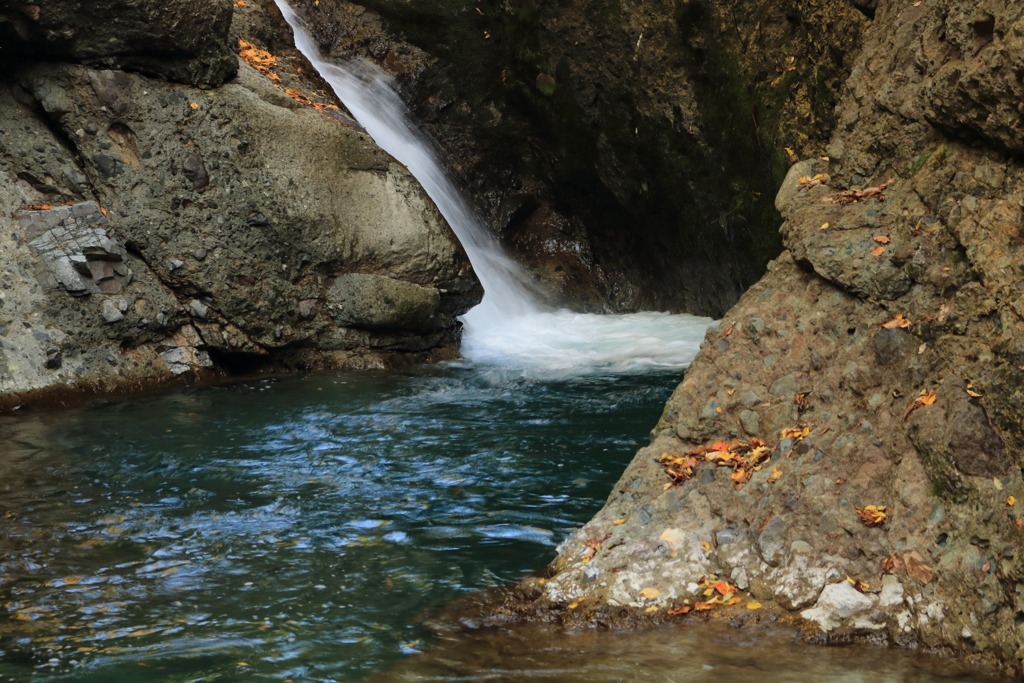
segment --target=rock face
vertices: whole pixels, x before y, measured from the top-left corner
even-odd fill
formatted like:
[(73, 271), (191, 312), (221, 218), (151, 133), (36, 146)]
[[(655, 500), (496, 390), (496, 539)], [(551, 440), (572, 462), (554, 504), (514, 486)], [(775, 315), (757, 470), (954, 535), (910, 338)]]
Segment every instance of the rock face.
[[(1024, 250), (1021, 246), (1024, 168), (1019, 160), (1019, 82), (1021, 7), (1008, 3), (971, 7), (949, 0), (910, 3), (880, 0), (838, 109), (839, 125), (828, 146), (830, 162), (807, 160), (777, 193), (786, 250), (714, 329), (669, 402), (649, 446), (640, 450), (597, 517), (563, 543), (544, 580), (529, 579), (510, 608), (572, 621), (685, 618), (665, 611), (709, 599), (697, 582), (711, 574), (739, 589), (736, 619), (758, 618), (744, 603), (755, 599), (767, 609), (802, 617), (812, 638), (837, 641), (853, 638), (950, 649), (1024, 673), (1024, 563), (1020, 560), (1024, 539), (1024, 410)], [(748, 470), (720, 456), (757, 437), (770, 451)], [(670, 477), (661, 459), (694, 453), (692, 476)], [(828, 184), (798, 183), (814, 173), (831, 174)], [(867, 507), (884, 507), (884, 520)]]
[(235, 74), (237, 63), (226, 41), (232, 18), (233, 0), (32, 0), (1, 0), (0, 5), (0, 39), (4, 47), (2, 59), (22, 58), (80, 60), (105, 67), (137, 70), (196, 85), (218, 85)]
[[(81, 390), (117, 391), (212, 374), (223, 368), (363, 367), (453, 355), (459, 339), (458, 317), (481, 299), (482, 292), (464, 252), (431, 200), (405, 169), (327, 104), (307, 107), (236, 56), (230, 55), (237, 77), (216, 89), (202, 89), (123, 70), (32, 59), (17, 64), (13, 81), (0, 86), (0, 269), (6, 274), (0, 296), (0, 405), (18, 405), (48, 389), (51, 396)], [(178, 12), (174, 30), (186, 29), (191, 3), (177, 2), (162, 10)], [(345, 288), (354, 278), (369, 278), (379, 287)], [(93, 14), (83, 11), (77, 31), (92, 30)], [(81, 56), (68, 47), (62, 56)], [(153, 21), (172, 21), (161, 13)]]
[(587, 0), (546, 3), (522, 0), (470, 4), (441, 0), (410, 3), (394, 0), (298, 0), (294, 3), (323, 47), (339, 57), (366, 56), (395, 73), (417, 116), (450, 155), (452, 165), (510, 251), (570, 306), (592, 310), (670, 309), (719, 316), (764, 272), (765, 264), (781, 250), (772, 198), (787, 169), (787, 146), (821, 157), (835, 121), (836, 93), (852, 64), (847, 57), (859, 43), (866, 16), (844, 0), (745, 2), (741, 0), (657, 0), (643, 4)]

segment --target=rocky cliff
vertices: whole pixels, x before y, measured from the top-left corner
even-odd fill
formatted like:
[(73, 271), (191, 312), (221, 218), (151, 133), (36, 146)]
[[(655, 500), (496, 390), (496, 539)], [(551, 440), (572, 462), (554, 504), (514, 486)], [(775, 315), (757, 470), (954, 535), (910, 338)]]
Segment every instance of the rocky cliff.
[(788, 168), (786, 146), (820, 157), (833, 127), (836, 93), (849, 71), (867, 16), (844, 0), (764, 0), (656, 0), (647, 4), (604, 0), (482, 2), (366, 0), (301, 0), (294, 2), (325, 50), (341, 58), (366, 56), (394, 72), (412, 108), (450, 156), (451, 166), (511, 252), (566, 305), (591, 310), (661, 309), (721, 316), (764, 271), (765, 264), (781, 250), (772, 199)]
[(1024, 460), (1024, 310), (1020, 309), (1024, 282), (1021, 84), (1024, 10), (1017, 2), (959, 3), (952, 0), (880, 0), (837, 108), (838, 124), (827, 146), (827, 161), (812, 159), (794, 166), (777, 197), (786, 249), (708, 337), (645, 447), (639, 451), (599, 514), (565, 542), (543, 578), (529, 579), (508, 609), (577, 624), (730, 616), (738, 622), (783, 616), (818, 641), (866, 640), (945, 649), (1024, 673)]
[(15, 406), (48, 396), (61, 401), (75, 393), (112, 393), (253, 368), (371, 367), (454, 355), (460, 327), (455, 318), (481, 299), (481, 290), (466, 256), (437, 209), (408, 171), (380, 149), (320, 91), (308, 65), (295, 55), (280, 60), (250, 44), (250, 64), (238, 58), (236, 36), (281, 47), (287, 28), (272, 3), (111, 2), (0, 4), (0, 28), (8, 77), (0, 85), (0, 266), (0, 406)]

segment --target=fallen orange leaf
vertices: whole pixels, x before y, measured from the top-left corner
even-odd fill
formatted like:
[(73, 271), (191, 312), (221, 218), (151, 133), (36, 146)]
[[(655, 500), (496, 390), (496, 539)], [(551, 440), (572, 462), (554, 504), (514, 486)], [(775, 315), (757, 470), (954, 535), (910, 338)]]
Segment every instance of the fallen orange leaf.
[(1006, 505), (1011, 507), (1015, 505), (1016, 500), (1014, 496), (1010, 495), (1006, 500)]
[(882, 328), (891, 329), (899, 328), (902, 329), (911, 328), (913, 322), (903, 316), (903, 314), (897, 314), (893, 319), (881, 324)]
[(871, 254), (876, 257), (880, 256), (885, 252), (885, 248), (881, 246), (877, 246), (879, 247), (876, 247), (871, 250)]
[(667, 610), (666, 614), (671, 615), (675, 615), (686, 614), (691, 611), (691, 607), (687, 605), (683, 605), (675, 609)]
[(626, 519), (623, 518), (621, 519), (614, 520), (613, 524), (617, 526), (622, 525), (625, 523)]
[(870, 527), (875, 527), (880, 525), (885, 522), (888, 516), (886, 506), (882, 506), (868, 505), (863, 508), (855, 507), (856, 512), (861, 518), (864, 525)]
[(776, 481), (781, 477), (783, 473), (779, 466), (774, 466), (773, 471), (768, 480), (770, 483), (774, 483)]
[(756, 602), (748, 602), (746, 606), (747, 606), (747, 609), (752, 610), (760, 609), (762, 606), (760, 603)]
[(639, 592), (639, 596), (645, 599), (652, 599), (656, 598), (660, 596), (660, 591), (653, 587), (648, 587), (643, 589)]
[(198, 108), (198, 104), (195, 102), (191, 102), (190, 105), (189, 105), (191, 109), (195, 110)]
[(872, 237), (872, 240), (879, 244), (885, 245), (890, 243), (891, 241), (889, 237), (882, 235), (877, 235)]

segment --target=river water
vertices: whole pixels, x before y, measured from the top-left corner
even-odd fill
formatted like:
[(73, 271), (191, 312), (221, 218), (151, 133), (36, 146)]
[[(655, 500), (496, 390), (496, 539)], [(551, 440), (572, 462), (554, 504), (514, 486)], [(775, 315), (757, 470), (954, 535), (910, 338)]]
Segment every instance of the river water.
[[(541, 318), (529, 344), (499, 335), (470, 341), (475, 359), (406, 371), (270, 379), (142, 397), (70, 411), (0, 418), (0, 681), (142, 682), (229, 681), (353, 681), (372, 674), (375, 680), (739, 681), (924, 682), (976, 680), (935, 659), (882, 650), (812, 648), (781, 633), (739, 631), (714, 623), (636, 633), (564, 633), (539, 626), (467, 629), (444, 617), (432, 632), (426, 626), (451, 601), (475, 602), (551, 560), (558, 541), (593, 515), (648, 432), (694, 351), (706, 319), (648, 315), (579, 321), (608, 343), (543, 339)], [(654, 354), (658, 348), (675, 348), (676, 356)]]
[(540, 316), (529, 342), (495, 332), (470, 344), (478, 359), (407, 371), (274, 379), (150, 396), (70, 411), (0, 419), (0, 680), (149, 681), (235, 680), (353, 680), (423, 648), (429, 637), (420, 624), (437, 609), (469, 591), (504, 586), (551, 560), (556, 542), (594, 513), (655, 420), (709, 321), (685, 316), (643, 314), (625, 317), (582, 316), (579, 325), (605, 337), (606, 347), (541, 332), (550, 319)]

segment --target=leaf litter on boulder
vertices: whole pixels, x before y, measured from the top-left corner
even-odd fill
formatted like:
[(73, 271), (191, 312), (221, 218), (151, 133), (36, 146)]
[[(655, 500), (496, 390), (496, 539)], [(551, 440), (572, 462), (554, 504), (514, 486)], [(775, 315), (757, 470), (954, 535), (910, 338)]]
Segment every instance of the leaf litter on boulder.
[[(730, 441), (719, 440), (709, 445), (701, 446), (681, 456), (664, 452), (658, 460), (672, 480), (664, 487), (678, 486), (695, 477), (695, 468), (702, 463), (710, 463), (718, 467), (727, 467), (733, 470), (730, 476), (738, 489), (749, 480), (753, 473), (759, 470), (770, 460), (771, 450), (765, 442), (753, 436), (748, 442), (736, 439)], [(811, 429), (811, 425), (799, 425), (781, 430), (779, 437), (780, 441), (788, 439), (792, 441), (794, 446), (807, 436)], [(769, 478), (770, 483), (776, 481), (782, 473)], [(792, 453), (791, 447), (786, 456)]]
[(878, 527), (888, 519), (887, 506), (868, 505), (863, 508), (854, 506), (857, 513), (861, 518), (863, 524), (868, 527)]
[(908, 404), (902, 416), (902, 419), (906, 420), (910, 413), (919, 408), (929, 406), (935, 403), (937, 396), (936, 390), (926, 391), (922, 390), (917, 398), (912, 402)]
[(877, 186), (868, 187), (863, 190), (849, 190), (837, 192), (830, 197), (832, 203), (843, 204), (853, 204), (870, 198), (874, 198), (880, 201), (885, 201), (884, 190), (891, 184), (896, 181), (894, 177)]

